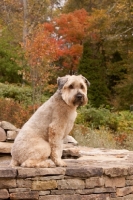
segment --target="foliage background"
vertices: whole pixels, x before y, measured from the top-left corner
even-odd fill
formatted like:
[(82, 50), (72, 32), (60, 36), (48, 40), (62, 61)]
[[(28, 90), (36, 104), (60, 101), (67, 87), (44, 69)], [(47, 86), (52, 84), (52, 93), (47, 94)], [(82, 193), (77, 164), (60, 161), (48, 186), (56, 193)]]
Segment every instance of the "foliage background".
[[(63, 76), (67, 74), (82, 74), (91, 82), (91, 86), (88, 91), (89, 104), (85, 107), (78, 110), (78, 116), (75, 127), (72, 133), (82, 144), (88, 145), (118, 148), (123, 148), (133, 149), (132, 144), (133, 118), (132, 112), (130, 112), (130, 108), (133, 103), (133, 38), (133, 2), (130, 0), (120, 0), (122, 1), (113, 0), (109, 1), (105, 0), (90, 0), (92, 1), (84, 0), (80, 1), (72, 0), (61, 1), (37, 0), (1, 0), (0, 3), (0, 82), (0, 120), (6, 120), (11, 122), (18, 127), (22, 126), (35, 111), (41, 103), (45, 102), (55, 91), (57, 87), (56, 82), (58, 76)], [(99, 141), (98, 145), (94, 141)]]

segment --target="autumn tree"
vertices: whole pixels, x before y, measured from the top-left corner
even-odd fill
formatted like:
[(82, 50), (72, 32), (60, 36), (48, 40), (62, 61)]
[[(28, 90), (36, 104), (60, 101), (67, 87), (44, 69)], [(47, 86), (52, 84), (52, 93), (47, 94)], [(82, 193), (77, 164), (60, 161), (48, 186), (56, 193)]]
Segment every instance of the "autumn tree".
[[(26, 47), (26, 42), (27, 38), (31, 38), (32, 35), (35, 29), (38, 25), (43, 23), (55, 16), (55, 15), (60, 13), (61, 4), (61, 0), (55, 1), (57, 0), (42, 0), (41, 2), (38, 0), (0, 0), (0, 13), (1, 17), (0, 22), (0, 53), (1, 63), (0, 77), (1, 77), (0, 81), (7, 81), (11, 83), (18, 82), (25, 84), (27, 81), (31, 81), (28, 74), (35, 74), (34, 77), (32, 75), (33, 98), (34, 99), (35, 95), (40, 96), (38, 95), (42, 94), (40, 88), (38, 92), (34, 92), (35, 88), (34, 87), (39, 84), (38, 80), (42, 82), (41, 85), (43, 85), (43, 80), (48, 80), (46, 75), (43, 74), (48, 74), (46, 66), (44, 70), (40, 70), (36, 69), (36, 75), (33, 71), (33, 66), (28, 66), (27, 62), (27, 58), (29, 59), (29, 63), (31, 65), (29, 57), (25, 57)], [(41, 75), (38, 76), (39, 72)], [(46, 85), (44, 84), (43, 88)], [(45, 62), (43, 59), (43, 63)], [(23, 82), (22, 80), (23, 77)]]
[(109, 0), (111, 1), (105, 0), (89, 0), (91, 1), (85, 0), (68, 0), (64, 2), (66, 3), (65, 4), (63, 8), (63, 12), (67, 13), (75, 11), (75, 10), (84, 8), (88, 13), (89, 11), (89, 13), (93, 11), (93, 9), (98, 9), (98, 10), (111, 8), (115, 2), (115, 0)]
[(87, 34), (87, 30), (89, 25), (88, 22), (88, 16), (87, 12), (84, 9), (76, 11), (74, 13), (64, 14), (57, 18), (55, 18), (50, 22), (43, 25), (39, 26), (39, 29), (34, 36), (31, 41), (29, 41), (31, 49), (35, 49), (28, 52), (34, 52), (30, 54), (33, 62), (34, 58), (37, 62), (37, 60), (41, 61), (41, 59), (48, 59), (50, 63), (51, 64), (55, 65), (61, 69), (67, 69), (66, 72), (71, 74), (75, 72), (77, 70), (77, 66), (80, 58), (82, 54), (83, 46), (83, 41), (84, 41)]

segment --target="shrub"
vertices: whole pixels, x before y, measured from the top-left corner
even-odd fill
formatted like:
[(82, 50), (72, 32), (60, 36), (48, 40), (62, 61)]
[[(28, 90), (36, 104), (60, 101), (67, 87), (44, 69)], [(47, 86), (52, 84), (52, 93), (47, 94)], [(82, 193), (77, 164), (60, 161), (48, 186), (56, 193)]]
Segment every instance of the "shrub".
[(0, 93), (0, 97), (6, 98), (10, 98), (15, 100), (16, 101), (21, 102), (27, 105), (31, 103), (32, 101), (32, 92), (31, 88), (27, 86), (26, 88), (26, 86), (24, 87), (16, 86), (18, 85), (4, 84), (0, 83), (0, 89), (1, 87)]
[(97, 109), (93, 107), (88, 106), (86, 107), (82, 107), (78, 112), (78, 116), (76, 122), (77, 123), (79, 124), (82, 123), (92, 128), (99, 128), (99, 126), (101, 126), (106, 125), (109, 120), (110, 115), (110, 111), (108, 109), (104, 108), (99, 108)]
[[(21, 87), (16, 85), (6, 84), (0, 83), (0, 89), (1, 87), (0, 94), (0, 98), (7, 98), (12, 99), (27, 106), (28, 105), (34, 104), (33, 103), (33, 93), (32, 88), (29, 86), (25, 86)], [(47, 100), (49, 96), (48, 94), (46, 95), (43, 94), (41, 97), (39, 104), (46, 101)], [(35, 105), (37, 103), (35, 102), (34, 102)]]
[(78, 111), (78, 115), (76, 121), (77, 124), (84, 124), (84, 125), (94, 129), (97, 129), (101, 127), (102, 126), (107, 127), (115, 132), (122, 131), (132, 132), (133, 130), (133, 113), (129, 111), (111, 112), (109, 109), (103, 108), (102, 107), (97, 109), (88, 105), (84, 107), (81, 107)]
[(35, 109), (37, 109), (38, 106), (27, 106), (27, 107), (11, 99), (4, 99), (0, 98), (0, 121), (7, 121), (15, 125), (16, 127), (21, 128), (24, 123), (28, 120), (33, 113)]

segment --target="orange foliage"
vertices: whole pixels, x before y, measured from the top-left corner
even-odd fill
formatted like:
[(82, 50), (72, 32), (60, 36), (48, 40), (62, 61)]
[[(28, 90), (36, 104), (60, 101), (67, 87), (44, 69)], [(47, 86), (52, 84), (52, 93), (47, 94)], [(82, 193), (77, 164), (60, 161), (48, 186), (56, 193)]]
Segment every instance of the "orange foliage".
[(125, 133), (121, 134), (120, 135), (115, 137), (116, 142), (121, 145), (125, 145), (123, 144), (125, 143), (127, 138), (127, 134)]
[(35, 65), (42, 62), (44, 60), (48, 62), (46, 63), (53, 63), (56, 61), (56, 64), (60, 59), (61, 58), (63, 62), (58, 64), (60, 65), (66, 68), (66, 67), (72, 70), (76, 70), (80, 58), (82, 54), (83, 48), (83, 42), (87, 36), (87, 34), (89, 26), (89, 17), (87, 12), (83, 9), (79, 10), (77, 10), (71, 13), (65, 14), (60, 15), (59, 17), (52, 20), (51, 22), (40, 25), (34, 34), (34, 36), (29, 40), (27, 40), (27, 54), (30, 59), (32, 65)]
[(88, 13), (83, 9), (79, 10), (77, 10), (71, 13), (66, 14), (62, 14), (60, 17), (55, 19), (56, 28), (57, 27), (59, 27), (58, 31), (58, 35), (64, 37), (62, 38), (66, 40), (66, 42), (73, 43), (78, 43), (78, 44), (82, 43), (83, 39), (87, 36), (87, 32), (89, 25), (89, 20)]
[[(27, 108), (23, 106), (17, 102), (11, 99), (0, 99), (0, 121), (7, 121), (13, 124), (18, 128), (21, 128), (24, 123), (28, 120), (33, 113), (35, 108), (35, 106), (28, 106)], [(36, 110), (37, 108), (39, 106), (36, 106)]]

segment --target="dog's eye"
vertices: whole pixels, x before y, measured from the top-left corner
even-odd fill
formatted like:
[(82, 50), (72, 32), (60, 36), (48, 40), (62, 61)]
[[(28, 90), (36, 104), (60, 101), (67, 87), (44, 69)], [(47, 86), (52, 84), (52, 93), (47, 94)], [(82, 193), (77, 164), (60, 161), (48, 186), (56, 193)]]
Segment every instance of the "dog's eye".
[(81, 83), (81, 87), (80, 85), (81, 89), (84, 89), (84, 87)]
[(69, 85), (69, 89), (73, 89), (75, 87), (72, 85), (73, 84)]

